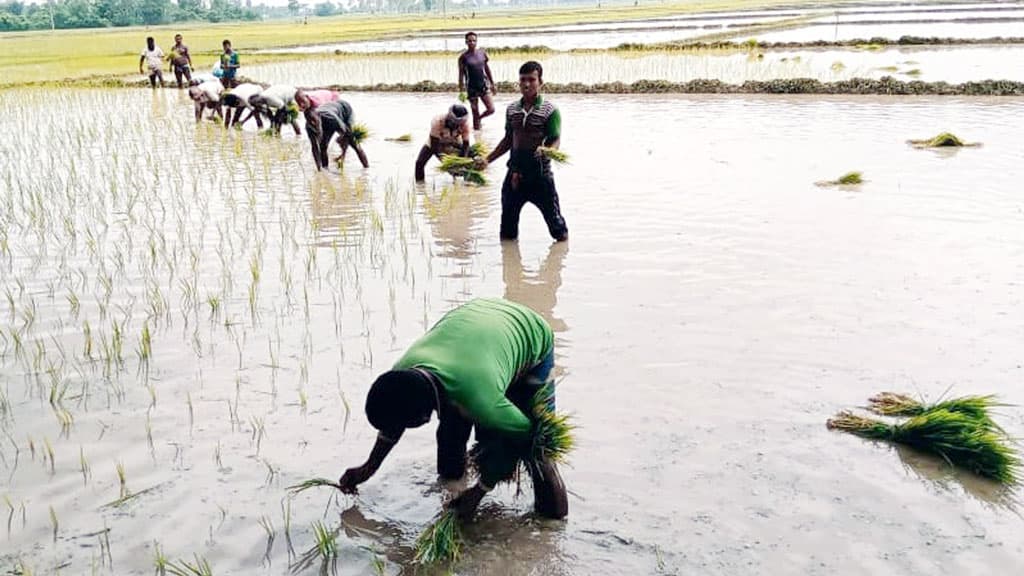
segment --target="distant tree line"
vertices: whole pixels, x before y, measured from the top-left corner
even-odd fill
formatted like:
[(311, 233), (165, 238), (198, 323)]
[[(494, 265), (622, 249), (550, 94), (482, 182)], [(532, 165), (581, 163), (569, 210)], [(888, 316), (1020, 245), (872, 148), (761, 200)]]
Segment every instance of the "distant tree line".
[(262, 7), (254, 9), (250, 0), (244, 5), (238, 0), (178, 0), (174, 2), (167, 0), (50, 0), (45, 3), (28, 3), (15, 0), (9, 0), (0, 4), (0, 31), (81, 28), (116, 27), (138, 25), (152, 25), (186, 21), (202, 21), (217, 22), (235, 20), (257, 20), (265, 16)]

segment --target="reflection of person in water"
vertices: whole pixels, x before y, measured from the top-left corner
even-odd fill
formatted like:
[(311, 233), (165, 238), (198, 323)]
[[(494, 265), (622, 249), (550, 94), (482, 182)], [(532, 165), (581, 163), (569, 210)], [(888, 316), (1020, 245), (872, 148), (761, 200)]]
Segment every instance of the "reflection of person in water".
[(546, 257), (535, 274), (528, 275), (522, 264), (522, 256), (517, 242), (502, 242), (503, 279), (505, 287), (504, 298), (529, 306), (542, 315), (556, 333), (567, 331), (567, 326), (564, 320), (555, 317), (553, 312), (557, 302), (557, 292), (562, 282), (561, 273), (568, 250), (568, 242), (559, 242), (551, 245)]

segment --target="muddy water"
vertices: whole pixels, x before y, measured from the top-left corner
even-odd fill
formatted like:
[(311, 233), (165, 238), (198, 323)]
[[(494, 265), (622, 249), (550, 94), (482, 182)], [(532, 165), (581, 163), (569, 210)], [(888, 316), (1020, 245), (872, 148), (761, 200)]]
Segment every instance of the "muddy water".
[[(550, 81), (564, 83), (633, 82), (639, 80), (663, 80), (683, 82), (695, 79), (716, 79), (731, 83), (786, 78), (812, 78), (829, 81), (857, 78), (879, 78), (885, 75), (933, 81), (959, 82), (990, 79), (1024, 80), (1024, 46), (971, 46), (951, 48), (909, 48), (874, 51), (854, 50), (804, 50), (722, 54), (658, 53), (552, 54), (544, 57), (545, 75)], [(391, 57), (378, 55), (371, 57), (329, 57), (263, 64), (247, 68), (247, 75), (269, 83), (294, 83), (305, 86), (340, 84), (369, 86), (381, 83), (414, 83), (422, 81), (455, 82), (457, 71), (453, 64), (455, 56)], [(524, 57), (499, 54), (491, 57), (490, 65), (496, 80), (514, 81)]]
[[(569, 521), (551, 524), (529, 518), (530, 499), (499, 489), (470, 531), (460, 574), (569, 574), (624, 573), (923, 574), (1010, 570), (1024, 554), (1019, 518), (1003, 506), (1010, 495), (980, 481), (951, 474), (934, 461), (825, 431), (824, 419), (878, 391), (999, 393), (1010, 403), (1023, 404), (1020, 309), (1024, 298), (1024, 203), (1019, 192), (1023, 103), (1017, 100), (820, 98), (558, 97), (571, 165), (556, 170), (571, 242), (550, 245), (538, 212), (525, 210), (519, 245), (498, 243), (498, 188), (453, 188), (447, 176), (412, 186), (412, 163), (429, 118), (451, 102), (439, 95), (351, 95), (356, 114), (374, 133), (365, 145), (373, 167), (315, 175), (305, 142), (288, 133), (281, 141), (192, 124), (190, 106), (177, 92), (3, 92), (0, 211), (3, 426), (1, 487), (14, 509), (0, 567), (29, 566), (37, 573), (150, 574), (155, 541), (170, 559), (202, 555), (218, 574), (282, 574), (289, 565), (288, 539), (299, 557), (312, 546), (312, 522), (339, 528), (339, 574), (371, 574), (375, 556), (391, 575), (404, 570), (415, 535), (437, 510), (446, 491), (434, 481), (431, 429), (412, 431), (358, 498), (331, 501), (327, 492), (305, 492), (282, 511), (286, 485), (313, 476), (334, 477), (363, 458), (374, 437), (360, 410), (369, 381), (445, 310), (474, 296), (505, 296), (535, 306), (555, 327), (561, 405), (577, 414), (579, 447), (564, 475), (573, 495)], [(910, 149), (903, 140), (948, 129), (985, 146), (942, 154)], [(862, 169), (868, 182), (855, 190), (820, 189), (812, 182)], [(1000, 420), (1014, 436), (1024, 434), (1021, 411), (1009, 408)], [(26, 125), (36, 112), (53, 141), (42, 141)], [(116, 464), (123, 464), (130, 500), (108, 507), (121, 496)], [(147, 370), (141, 350), (145, 324), (153, 341)], [(481, 137), (494, 144), (501, 124), (491, 119)], [(413, 144), (385, 143), (383, 137), (414, 133)], [(92, 329), (93, 350), (86, 355), (85, 320)], [(114, 325), (124, 336), (118, 361)], [(260, 518), (276, 534), (270, 547)]]

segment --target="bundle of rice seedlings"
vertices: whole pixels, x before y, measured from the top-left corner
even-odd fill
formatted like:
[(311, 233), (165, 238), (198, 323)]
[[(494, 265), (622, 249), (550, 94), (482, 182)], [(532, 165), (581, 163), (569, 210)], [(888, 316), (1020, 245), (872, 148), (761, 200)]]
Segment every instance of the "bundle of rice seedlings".
[(976, 143), (966, 143), (954, 134), (947, 132), (943, 132), (932, 138), (921, 140), (908, 140), (908, 143), (917, 148), (931, 148), (962, 147), (975, 147), (980, 145)]
[(396, 137), (385, 138), (386, 141), (401, 142), (411, 142), (413, 138), (411, 134), (403, 134), (403, 135)]
[(858, 185), (864, 182), (861, 171), (853, 171), (845, 174), (836, 180), (815, 182), (817, 186), (825, 187), (838, 186), (845, 186)]
[(317, 487), (330, 487), (341, 491), (341, 486), (336, 482), (323, 478), (312, 478), (297, 484), (289, 486), (287, 488), (289, 495), (294, 496), (309, 489)]
[(295, 102), (291, 102), (286, 106), (285, 113), (285, 119), (286, 123), (290, 123), (296, 120), (300, 113), (298, 106)]
[(460, 92), (458, 95), (458, 100), (463, 103), (464, 103), (468, 100), (468, 96), (466, 92)]
[(350, 138), (354, 143), (358, 144), (364, 141), (370, 134), (370, 132), (366, 126), (362, 124), (355, 124), (351, 127)]
[(548, 383), (534, 395), (533, 404), (534, 427), (532, 457), (536, 459), (546, 459), (556, 463), (562, 463), (575, 446), (573, 431), (576, 427), (571, 422), (571, 416), (564, 414), (559, 414), (549, 409), (549, 399), (554, 395), (554, 387), (552, 383)]
[(421, 565), (427, 565), (439, 563), (453, 563), (458, 560), (463, 539), (460, 524), (457, 513), (453, 510), (446, 510), (429, 526), (421, 533), (416, 542), (414, 562)]
[(546, 158), (553, 162), (560, 164), (565, 164), (569, 162), (569, 155), (559, 149), (541, 146), (537, 150)]
[(472, 158), (468, 158), (450, 154), (446, 154), (441, 156), (441, 162), (439, 170), (447, 173), (455, 177), (462, 176), (466, 181), (480, 185), (485, 185), (487, 180), (483, 173), (475, 169), (475, 160)]
[(889, 392), (884, 392), (870, 398), (868, 409), (874, 413), (886, 416), (916, 416), (939, 410), (943, 410), (963, 414), (974, 419), (978, 424), (991, 430), (1003, 432), (1002, 428), (996, 424), (989, 414), (990, 409), (1006, 405), (998, 402), (996, 395), (974, 396), (967, 396), (940, 401), (936, 403), (928, 405), (908, 395)]
[(487, 146), (482, 142), (478, 141), (469, 146), (468, 153), (470, 158), (482, 157), (486, 157), (490, 151)]
[(981, 476), (1006, 484), (1016, 484), (1019, 480), (1020, 460), (1003, 435), (983, 425), (976, 419), (966, 414), (945, 409), (934, 409), (913, 417), (899, 424), (891, 424), (875, 419), (858, 416), (850, 412), (841, 412), (827, 422), (828, 428), (848, 432), (868, 439), (890, 441), (906, 445), (938, 455), (952, 465), (958, 466)]

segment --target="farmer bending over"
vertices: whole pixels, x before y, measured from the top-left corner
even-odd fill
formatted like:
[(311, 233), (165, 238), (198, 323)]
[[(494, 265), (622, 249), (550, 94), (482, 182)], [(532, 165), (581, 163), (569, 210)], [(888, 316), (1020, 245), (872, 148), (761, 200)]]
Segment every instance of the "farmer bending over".
[(250, 99), (250, 104), (257, 112), (265, 115), (270, 119), (272, 131), (279, 133), (284, 123), (290, 123), (297, 137), (301, 133), (297, 122), (298, 108), (295, 99), (297, 91), (295, 87), (287, 85), (272, 85)]
[(527, 201), (533, 203), (542, 213), (551, 236), (557, 241), (568, 240), (568, 229), (560, 211), (559, 200), (550, 166), (550, 161), (540, 153), (539, 146), (558, 148), (560, 143), (561, 117), (558, 108), (552, 103), (542, 98), (539, 92), (543, 82), (543, 70), (540, 62), (528, 61), (519, 68), (521, 99), (509, 105), (506, 112), (505, 136), (486, 159), (477, 159), (478, 168), (483, 168), (511, 150), (507, 174), (503, 184), (501, 196), (502, 205), (500, 239), (517, 239), (520, 212)]
[(323, 104), (313, 109), (307, 109), (306, 120), (306, 131), (310, 141), (313, 158), (318, 170), (327, 169), (328, 165), (328, 148), (332, 137), (337, 133), (337, 142), (341, 148), (341, 153), (337, 160), (340, 164), (344, 162), (348, 147), (352, 147), (355, 151), (364, 168), (369, 168), (367, 157), (361, 146), (352, 136), (352, 128), (353, 112), (351, 107), (344, 99)]
[(464, 106), (455, 103), (445, 114), (436, 117), (432, 120), (428, 140), (421, 149), (415, 165), (415, 178), (417, 182), (423, 181), (425, 177), (424, 169), (432, 156), (439, 158), (446, 154), (456, 154), (463, 157), (468, 156), (470, 132), (468, 121), (468, 112)]
[[(259, 94), (263, 89), (260, 85), (252, 83), (242, 83), (233, 88), (224, 90), (221, 97), (222, 104), (225, 108), (225, 127), (229, 128), (237, 124), (241, 126), (251, 118), (255, 118), (258, 128), (262, 130), (263, 126), (261, 115), (252, 108), (250, 101), (252, 97)], [(248, 116), (241, 118), (243, 112), (248, 112)]]
[[(511, 478), (522, 456), (530, 451), (533, 425), (530, 418), (534, 393), (546, 384), (554, 363), (552, 330), (540, 315), (525, 306), (501, 299), (475, 299), (447, 313), (398, 360), (391, 371), (381, 374), (372, 385), (366, 400), (367, 419), (380, 432), (366, 463), (346, 471), (339, 481), (342, 491), (355, 494), (358, 485), (371, 478), (407, 428), (424, 426), (436, 410), (440, 422), (436, 432), (438, 474), (447, 481), (463, 477), (467, 462), (466, 444), (474, 427), (480, 452), (500, 456), (478, 460), (479, 481), (449, 503), (464, 519), (472, 516), (483, 496), (499, 482)], [(537, 465), (528, 467), (532, 479), (537, 513), (550, 518), (564, 518), (568, 511), (565, 487), (555, 464), (542, 458)], [(553, 408), (553, 394), (548, 405)]]
[(188, 93), (194, 104), (196, 122), (200, 122), (202, 118), (202, 114), (204, 110), (208, 109), (212, 111), (211, 117), (215, 116), (223, 119), (220, 97), (223, 87), (217, 79), (211, 81), (207, 81), (190, 87)]

